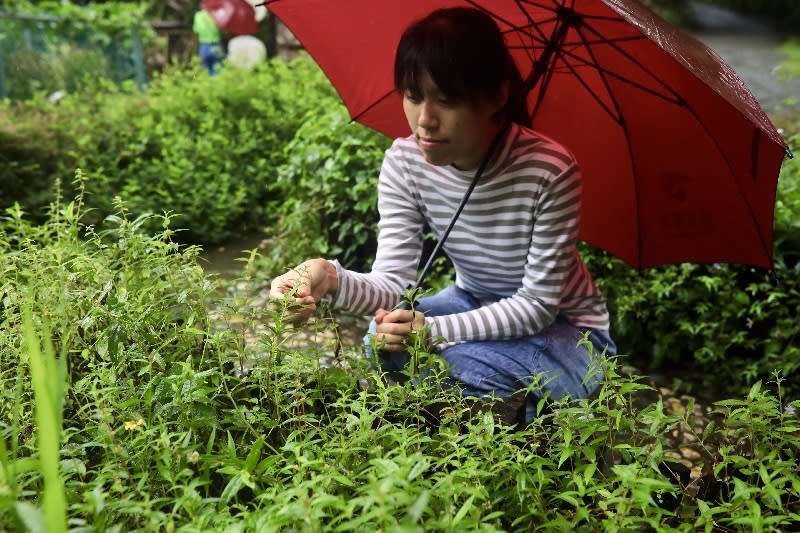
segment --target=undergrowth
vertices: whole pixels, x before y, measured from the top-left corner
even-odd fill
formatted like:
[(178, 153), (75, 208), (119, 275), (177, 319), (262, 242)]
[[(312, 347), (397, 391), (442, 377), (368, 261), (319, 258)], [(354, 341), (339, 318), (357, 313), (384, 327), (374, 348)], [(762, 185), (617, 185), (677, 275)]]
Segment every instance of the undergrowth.
[[(667, 435), (687, 425), (688, 417), (669, 414), (643, 378), (623, 371), (624, 357), (605, 360), (607, 375), (596, 398), (580, 404), (556, 402), (526, 427), (507, 423), (488, 402), (476, 402), (439, 386), (440, 363), (421, 348), (417, 355), (434, 377), (405, 386), (387, 384), (364, 362), (360, 347), (339, 347), (331, 354), (294, 343), (305, 332), (288, 323), (284, 309), (262, 305), (259, 294), (226, 293), (223, 283), (204, 274), (196, 262), (198, 250), (174, 244), (167, 216), (159, 217), (163, 230), (153, 235), (141, 230), (153, 216), (132, 216), (118, 200), (116, 213), (97, 228), (81, 224), (82, 198), (73, 202), (52, 204), (46, 223), (32, 226), (18, 208), (9, 208), (0, 224), (0, 307), (0, 522), (8, 530), (135, 531), (774, 531), (794, 528), (800, 518), (800, 495), (798, 402), (782, 397), (782, 379), (753, 386), (747, 396), (720, 401), (713, 405), (712, 422), (696, 435), (695, 448), (703, 454), (701, 476), (692, 475), (667, 448)], [(246, 268), (246, 282), (258, 279)]]

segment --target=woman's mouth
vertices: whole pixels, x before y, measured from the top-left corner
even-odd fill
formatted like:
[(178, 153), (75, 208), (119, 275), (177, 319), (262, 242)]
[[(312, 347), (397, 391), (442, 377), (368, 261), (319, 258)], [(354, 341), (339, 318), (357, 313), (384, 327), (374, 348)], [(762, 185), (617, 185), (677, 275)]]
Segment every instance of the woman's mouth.
[(444, 144), (444, 141), (436, 139), (418, 137), (417, 140), (419, 146), (423, 149), (431, 149), (436, 148)]

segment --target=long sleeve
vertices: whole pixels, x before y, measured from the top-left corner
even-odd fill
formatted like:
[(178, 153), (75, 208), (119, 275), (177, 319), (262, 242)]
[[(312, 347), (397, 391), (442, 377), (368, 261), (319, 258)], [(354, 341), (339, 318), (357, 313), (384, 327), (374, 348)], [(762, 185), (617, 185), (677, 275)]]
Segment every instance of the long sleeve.
[[(571, 154), (558, 144), (530, 130), (514, 127), (496, 161), (477, 185), (444, 247), (456, 270), (456, 284), (479, 299), (484, 305), (475, 311), (428, 318), (432, 335), (450, 342), (514, 338), (534, 334), (547, 327), (560, 312), (578, 326), (608, 328), (608, 316), (603, 297), (595, 286), (576, 249), (581, 198), (581, 172)], [(400, 139), (387, 151), (379, 181), (379, 210), (380, 214), (378, 252), (371, 274), (359, 274), (339, 268), (340, 290), (336, 302), (359, 312), (370, 312), (379, 307), (392, 307), (397, 301), (399, 293), (414, 281), (421, 252), (421, 231), (426, 222), (439, 237), (450, 221), (472, 177), (452, 167), (435, 167), (426, 162), (412, 139)]]

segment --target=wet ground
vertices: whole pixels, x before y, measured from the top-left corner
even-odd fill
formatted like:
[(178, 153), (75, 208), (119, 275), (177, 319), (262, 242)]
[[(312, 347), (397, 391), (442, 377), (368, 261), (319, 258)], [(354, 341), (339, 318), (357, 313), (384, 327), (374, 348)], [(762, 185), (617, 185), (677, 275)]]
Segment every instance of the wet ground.
[(787, 58), (779, 51), (784, 39), (767, 22), (755, 20), (711, 5), (694, 2), (691, 6), (690, 20), (694, 29), (690, 33), (719, 54), (739, 75), (768, 114), (777, 113), (800, 108), (800, 79), (782, 80), (778, 74), (779, 65)]

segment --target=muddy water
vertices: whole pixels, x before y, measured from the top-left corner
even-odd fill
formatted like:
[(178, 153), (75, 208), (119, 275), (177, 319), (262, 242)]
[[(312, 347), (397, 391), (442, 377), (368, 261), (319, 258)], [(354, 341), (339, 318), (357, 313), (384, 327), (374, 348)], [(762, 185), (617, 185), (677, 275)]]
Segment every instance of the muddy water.
[(266, 236), (261, 234), (255, 234), (236, 238), (218, 246), (207, 246), (201, 255), (199, 263), (206, 272), (220, 275), (227, 278), (234, 278), (243, 269), (244, 263), (241, 259), (249, 257), (249, 250), (255, 249), (262, 253), (266, 243)]

